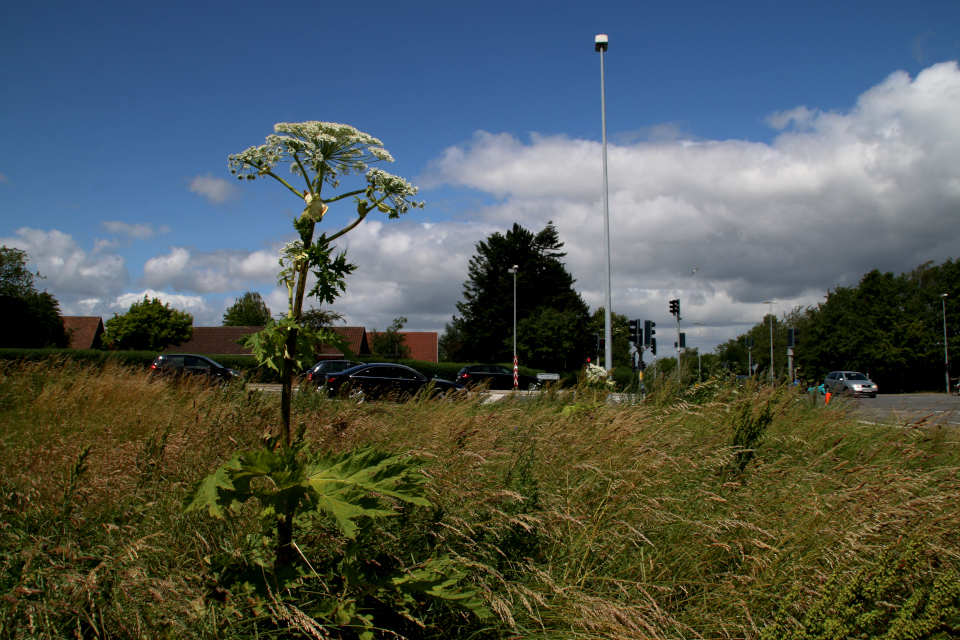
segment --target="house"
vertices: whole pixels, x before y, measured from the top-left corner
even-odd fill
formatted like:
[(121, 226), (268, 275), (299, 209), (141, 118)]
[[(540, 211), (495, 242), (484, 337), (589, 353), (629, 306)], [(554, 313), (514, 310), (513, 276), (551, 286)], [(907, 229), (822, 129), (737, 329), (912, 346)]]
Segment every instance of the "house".
[[(409, 358), (416, 360), (434, 362), (438, 362), (438, 340), (439, 334), (435, 332), (398, 331), (397, 334), (404, 336), (404, 343), (410, 350)], [(370, 332), (369, 339), (372, 342), (378, 333)], [(380, 354), (386, 356), (388, 356), (392, 354)]]
[(244, 336), (258, 332), (264, 328), (262, 326), (228, 327), (201, 327), (193, 327), (192, 339), (180, 345), (168, 347), (165, 352), (179, 352), (209, 355), (252, 355), (252, 349), (241, 347), (237, 341)]
[[(168, 347), (164, 352), (183, 352), (210, 355), (251, 355), (251, 349), (242, 347), (236, 342), (242, 337), (262, 330), (263, 326), (243, 327), (194, 327), (192, 339), (180, 345)], [(401, 331), (405, 339), (405, 343), (410, 349), (410, 358), (417, 360), (438, 362), (438, 332), (423, 332)], [(344, 327), (332, 327), (333, 331), (341, 335), (347, 342), (354, 358), (373, 355), (369, 346), (369, 341), (375, 333), (369, 337), (364, 327), (346, 326)], [(344, 353), (328, 344), (321, 344), (317, 350), (316, 356), (318, 360), (343, 359), (347, 357)]]
[[(351, 351), (356, 356), (367, 356), (371, 355), (366, 331), (364, 327), (332, 327), (333, 331), (341, 335), (347, 342)], [(322, 360), (343, 359), (347, 357), (343, 352), (327, 344), (321, 344), (318, 350), (317, 356), (318, 360)]]
[[(261, 331), (263, 326), (229, 327), (220, 326), (214, 327), (197, 326), (193, 328), (192, 339), (182, 344), (168, 347), (164, 352), (182, 352), (209, 355), (252, 355), (252, 349), (239, 346), (236, 342), (244, 336)], [(331, 329), (344, 337), (355, 355), (364, 356), (370, 355), (365, 329), (361, 327), (334, 327)], [(329, 345), (324, 344), (319, 347), (317, 355), (318, 360), (341, 359), (345, 357), (343, 353)]]
[(69, 338), (68, 348), (75, 349), (101, 349), (104, 330), (103, 322), (101, 316), (62, 316), (65, 331)]

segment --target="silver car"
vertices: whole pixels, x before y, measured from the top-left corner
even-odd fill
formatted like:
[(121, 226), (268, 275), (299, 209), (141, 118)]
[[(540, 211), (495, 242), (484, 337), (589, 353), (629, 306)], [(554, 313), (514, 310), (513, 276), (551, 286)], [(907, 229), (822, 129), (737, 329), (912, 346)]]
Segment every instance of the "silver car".
[(834, 371), (827, 376), (824, 382), (825, 390), (830, 393), (835, 394), (858, 396), (876, 397), (878, 390), (878, 386), (865, 375), (861, 373), (853, 371)]

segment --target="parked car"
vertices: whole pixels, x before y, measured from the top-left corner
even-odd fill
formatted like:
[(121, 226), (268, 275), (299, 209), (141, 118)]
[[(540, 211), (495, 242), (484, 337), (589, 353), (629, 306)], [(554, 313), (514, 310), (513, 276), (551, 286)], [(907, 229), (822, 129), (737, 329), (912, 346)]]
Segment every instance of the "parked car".
[[(457, 382), (471, 388), (486, 384), (490, 390), (510, 390), (514, 388), (513, 370), (507, 366), (488, 364), (472, 365), (463, 367), (457, 374), (456, 378)], [(535, 389), (540, 385), (537, 378), (520, 374), (518, 378), (518, 388), (524, 390)]]
[(326, 387), (330, 395), (351, 396), (361, 400), (387, 398), (401, 400), (406, 400), (429, 387), (433, 396), (442, 396), (464, 390), (463, 385), (438, 378), (430, 379), (413, 369), (404, 365), (388, 363), (368, 363), (359, 365), (337, 372), (326, 373)]
[(335, 373), (358, 365), (358, 362), (347, 360), (324, 360), (318, 362), (309, 369), (306, 373), (306, 381), (320, 386), (326, 382), (326, 373)]
[(187, 375), (194, 376), (208, 376), (212, 381), (225, 382), (242, 378), (242, 372), (224, 366), (205, 356), (193, 354), (162, 354), (155, 359), (150, 367), (152, 374), (156, 376), (169, 376), (174, 377)]
[(861, 373), (853, 371), (835, 371), (828, 374), (824, 382), (825, 390), (833, 394), (876, 397), (878, 390), (878, 386), (865, 375)]

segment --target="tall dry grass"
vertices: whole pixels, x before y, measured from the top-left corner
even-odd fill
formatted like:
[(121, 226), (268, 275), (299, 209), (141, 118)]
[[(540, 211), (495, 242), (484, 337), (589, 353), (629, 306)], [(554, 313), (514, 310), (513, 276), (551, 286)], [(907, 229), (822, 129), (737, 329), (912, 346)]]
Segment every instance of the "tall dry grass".
[[(350, 404), (303, 392), (295, 395), (293, 424), (303, 426), (316, 447), (342, 450), (373, 441), (390, 450), (409, 451), (427, 459), (433, 508), (406, 510), (383, 526), (382, 549), (396, 554), (432, 551), (453, 553), (468, 565), (496, 615), (495, 624), (437, 612), (443, 627), (418, 631), (419, 637), (556, 638), (731, 638), (796, 637), (825, 624), (863, 626), (859, 613), (905, 612), (910, 597), (942, 591), (936, 634), (960, 626), (950, 585), (960, 566), (960, 450), (956, 431), (946, 427), (864, 424), (844, 402), (822, 407), (791, 391), (718, 389), (710, 402), (687, 404), (675, 389), (643, 404), (607, 405), (553, 392), (532, 400), (437, 402)], [(254, 526), (242, 517), (223, 524), (179, 509), (186, 488), (242, 448), (252, 447), (278, 422), (278, 398), (236, 389), (160, 383), (119, 368), (95, 370), (64, 363), (6, 366), (0, 373), (0, 637), (268, 637), (270, 613), (212, 601), (206, 558), (218, 552), (244, 553)], [(839, 590), (859, 580), (859, 604), (837, 600)], [(762, 421), (762, 433), (751, 435), (752, 459), (737, 444)], [(896, 573), (891, 587), (879, 588), (884, 568)], [(319, 537), (303, 539), (304, 548), (331, 543)]]

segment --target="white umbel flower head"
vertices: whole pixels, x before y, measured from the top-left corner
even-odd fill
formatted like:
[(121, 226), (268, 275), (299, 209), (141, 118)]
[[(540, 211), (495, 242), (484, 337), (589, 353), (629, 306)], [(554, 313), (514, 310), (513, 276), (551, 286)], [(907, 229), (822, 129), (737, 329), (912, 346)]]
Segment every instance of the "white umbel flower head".
[(289, 163), (291, 173), (302, 177), (305, 171), (310, 171), (317, 175), (317, 180), (336, 186), (340, 175), (364, 173), (371, 162), (392, 162), (393, 158), (383, 147), (381, 141), (348, 125), (315, 121), (299, 123), (279, 123), (274, 126), (275, 134), (267, 136), (265, 145), (256, 146), (229, 157), (229, 166), (232, 174), (241, 179), (252, 179), (272, 174), (275, 167), (281, 163)]

